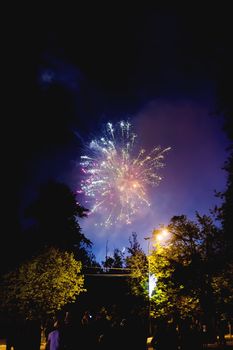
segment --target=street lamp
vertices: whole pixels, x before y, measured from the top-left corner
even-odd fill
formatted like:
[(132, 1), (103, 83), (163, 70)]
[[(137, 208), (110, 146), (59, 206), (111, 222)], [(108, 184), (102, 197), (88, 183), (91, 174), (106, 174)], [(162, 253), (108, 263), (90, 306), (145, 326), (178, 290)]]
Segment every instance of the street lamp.
[(152, 232), (152, 236), (147, 237), (143, 238), (148, 241), (148, 288), (148, 294), (149, 310), (148, 314), (149, 320), (149, 336), (153, 335), (152, 334), (151, 323), (151, 297), (157, 281), (156, 276), (152, 275), (151, 277), (150, 274), (150, 257), (149, 259), (150, 251), (150, 244), (151, 240), (155, 240), (160, 242), (167, 238), (167, 237), (169, 233), (168, 229), (164, 227), (159, 228), (161, 229), (154, 229)]
[(148, 262), (148, 309), (149, 307), (148, 314), (149, 330), (149, 336), (151, 336), (151, 319), (150, 315), (151, 311), (151, 300), (150, 302), (151, 295), (152, 291), (151, 293), (150, 282), (150, 261), (149, 257), (150, 249), (150, 242), (153, 237), (146, 237), (143, 239), (148, 240), (148, 258), (147, 256)]

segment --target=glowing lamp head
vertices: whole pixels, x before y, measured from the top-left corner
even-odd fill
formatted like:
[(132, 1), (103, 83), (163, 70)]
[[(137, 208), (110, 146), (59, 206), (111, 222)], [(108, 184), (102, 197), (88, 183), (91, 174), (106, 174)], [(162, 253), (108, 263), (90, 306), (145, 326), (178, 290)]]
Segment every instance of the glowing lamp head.
[(161, 242), (167, 239), (169, 235), (169, 232), (167, 228), (163, 228), (159, 230), (154, 231), (156, 232), (155, 235), (155, 239), (157, 242)]
[(162, 241), (168, 237), (169, 233), (168, 229), (164, 228), (160, 231), (159, 232), (156, 237), (159, 242), (160, 242)]
[(168, 236), (169, 232), (168, 229), (164, 228), (163, 230), (162, 228), (161, 234), (164, 238)]

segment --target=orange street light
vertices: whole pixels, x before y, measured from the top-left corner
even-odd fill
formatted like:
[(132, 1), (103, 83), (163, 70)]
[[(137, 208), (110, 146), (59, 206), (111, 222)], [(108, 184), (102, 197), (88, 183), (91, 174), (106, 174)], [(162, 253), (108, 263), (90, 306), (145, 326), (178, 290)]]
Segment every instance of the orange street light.
[(156, 240), (160, 241), (160, 242), (164, 240), (168, 237), (169, 233), (169, 232), (167, 228), (161, 228), (163, 229), (156, 230), (154, 230), (158, 232), (156, 235)]
[[(167, 228), (163, 226), (162, 228), (158, 229), (154, 229), (152, 232), (152, 236), (146, 237), (143, 238), (146, 240), (148, 240), (148, 291), (149, 311), (149, 335), (150, 337), (152, 332), (151, 327), (151, 316), (150, 318), (151, 310), (151, 297), (157, 281), (156, 276), (151, 277), (150, 274), (150, 261), (149, 257), (150, 253), (150, 244), (151, 240), (159, 241), (160, 242), (164, 240), (169, 237), (169, 232)], [(154, 246), (155, 246), (155, 244), (151, 244)]]

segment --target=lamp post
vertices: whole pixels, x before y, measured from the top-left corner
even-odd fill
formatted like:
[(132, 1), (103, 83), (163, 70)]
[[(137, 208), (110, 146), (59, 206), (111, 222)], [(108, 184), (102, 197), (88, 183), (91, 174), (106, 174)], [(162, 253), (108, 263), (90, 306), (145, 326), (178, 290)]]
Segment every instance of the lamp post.
[(151, 319), (151, 296), (156, 283), (156, 279), (151, 279), (150, 272), (151, 271), (150, 266), (150, 257), (149, 259), (150, 251), (150, 241), (153, 240), (161, 241), (166, 238), (169, 233), (169, 231), (164, 227), (159, 228), (161, 229), (155, 229), (152, 231), (152, 235), (147, 237), (144, 237), (144, 239), (148, 241), (148, 248), (147, 246), (148, 254), (148, 307), (149, 311), (148, 312), (149, 332), (149, 336), (153, 335), (152, 334)]
[(150, 237), (145, 237), (144, 239), (148, 241), (148, 315), (149, 331), (149, 335), (150, 337), (152, 332), (151, 329), (151, 316), (150, 318), (151, 310), (151, 303), (150, 296), (151, 298), (150, 287), (150, 261), (149, 257), (150, 251), (150, 240), (154, 237), (152, 236)]

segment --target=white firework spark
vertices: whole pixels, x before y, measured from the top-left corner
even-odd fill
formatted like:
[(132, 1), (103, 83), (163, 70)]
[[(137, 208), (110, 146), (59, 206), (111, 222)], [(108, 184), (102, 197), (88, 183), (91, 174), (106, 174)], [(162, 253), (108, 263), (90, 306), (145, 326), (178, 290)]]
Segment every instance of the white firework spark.
[(81, 156), (81, 166), (84, 177), (81, 183), (81, 190), (89, 200), (92, 204), (91, 213), (100, 212), (105, 219), (99, 224), (108, 227), (120, 222), (130, 224), (137, 214), (145, 205), (150, 206), (147, 193), (147, 186), (157, 186), (162, 179), (156, 170), (164, 166), (164, 155), (171, 147), (163, 149), (159, 146), (155, 147), (148, 154), (143, 148), (135, 154), (135, 140), (138, 136), (131, 131), (131, 124), (127, 121), (122, 121), (115, 126), (111, 123), (107, 123), (104, 134), (101, 138), (92, 140), (88, 148), (88, 154)]

